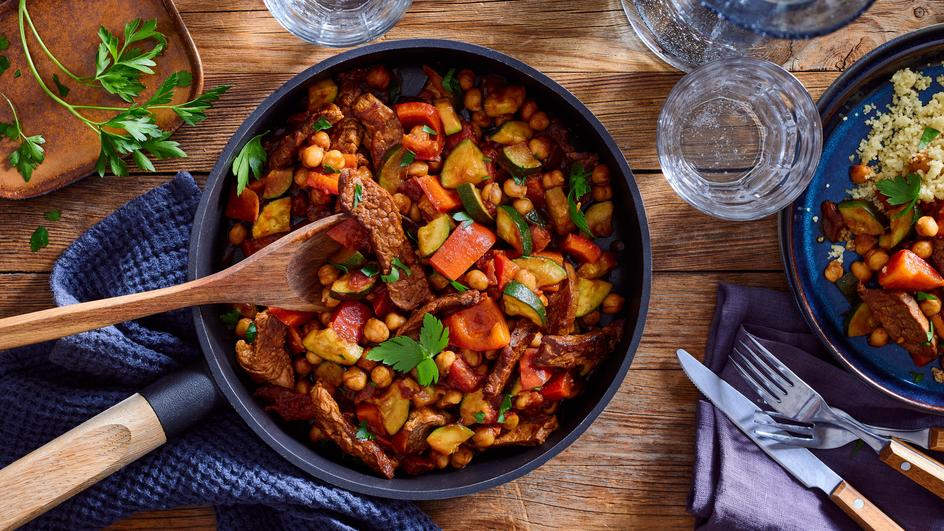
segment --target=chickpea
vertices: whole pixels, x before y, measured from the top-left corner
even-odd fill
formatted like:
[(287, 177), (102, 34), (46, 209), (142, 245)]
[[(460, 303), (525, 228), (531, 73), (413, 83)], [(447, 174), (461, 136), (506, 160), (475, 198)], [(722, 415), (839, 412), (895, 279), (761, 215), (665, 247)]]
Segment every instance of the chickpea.
[(300, 154), (300, 159), (303, 165), (308, 168), (317, 168), (321, 165), (325, 157), (325, 152), (323, 148), (317, 145), (310, 145), (303, 149)]
[(564, 174), (559, 168), (546, 173), (542, 177), (542, 184), (545, 189), (549, 189), (561, 186), (563, 186), (565, 182), (565, 178)]
[(433, 462), (437, 469), (442, 469), (449, 465), (450, 459), (449, 455), (441, 454), (434, 451), (430, 451), (430, 458), (432, 462)]
[(450, 284), (449, 280), (444, 277), (438, 273), (434, 273), (429, 276), (429, 280), (435, 289), (441, 290)]
[(469, 111), (482, 111), (482, 93), (480, 89), (476, 88), (472, 88), (465, 92), (463, 104)]
[(537, 332), (532, 340), (530, 344), (530, 347), (534, 348), (538, 348), (541, 346), (543, 338), (543, 334), (541, 332)]
[(501, 186), (495, 182), (490, 182), (482, 189), (482, 196), (484, 201), (487, 201), (496, 206), (501, 204), (503, 195), (502, 194)]
[(340, 304), (340, 300), (336, 299), (332, 296), (331, 291), (329, 287), (325, 287), (322, 292), (321, 301), (329, 308), (335, 308)]
[(370, 318), (365, 324), (363, 333), (366, 340), (371, 343), (381, 343), (387, 340), (390, 336), (390, 332), (385, 323), (377, 318)]
[(408, 215), (410, 212), (412, 206), (412, 202), (410, 198), (404, 194), (398, 192), (393, 195), (394, 204), (395, 203), (399, 211), (403, 215)]
[(316, 378), (322, 381), (326, 384), (332, 387), (336, 387), (342, 383), (344, 370), (339, 364), (332, 362), (323, 362), (316, 368)]
[(379, 362), (367, 359), (366, 356), (370, 349), (369, 348), (364, 350), (364, 354), (360, 357), (356, 363), (356, 365), (365, 371), (372, 371), (379, 363)]
[(532, 100), (528, 100), (521, 106), (520, 113), (521, 119), (525, 121), (529, 121), (538, 111), (538, 107), (536, 103)]
[(852, 263), (850, 267), (850, 271), (855, 275), (858, 280), (864, 283), (869, 281), (872, 277), (873, 273), (869, 268), (865, 262), (861, 261), (857, 261)]
[(465, 280), (467, 285), (472, 289), (482, 291), (488, 288), (488, 279), (484, 272), (477, 269), (473, 269), (465, 274)]
[(528, 122), (531, 129), (535, 131), (543, 131), (549, 127), (550, 123), (548, 115), (544, 111), (539, 111), (532, 116)]
[(233, 246), (238, 246), (244, 242), (248, 232), (245, 225), (236, 222), (230, 230), (228, 235), (229, 241)]
[(392, 382), (393, 378), (393, 374), (390, 368), (385, 365), (378, 364), (371, 371), (371, 381), (379, 388), (387, 388)]
[(301, 376), (306, 376), (310, 374), (313, 366), (309, 363), (305, 357), (300, 357), (295, 360), (293, 364), (295, 372)]
[(516, 199), (513, 203), (513, 207), (523, 216), (527, 214), (533, 210), (534, 206), (531, 200), (527, 198)]
[(416, 408), (426, 407), (431, 405), (441, 398), (441, 393), (434, 387), (423, 387), (411, 397), (412, 404)]
[(465, 445), (461, 445), (450, 457), (450, 463), (453, 468), (460, 469), (465, 467), (472, 459), (473, 455), (473, 451)]
[(312, 366), (317, 366), (321, 364), (323, 360), (320, 356), (311, 351), (307, 351), (305, 355), (306, 361)]
[(482, 362), (482, 356), (480, 352), (468, 349), (463, 349), (461, 353), (463, 360), (471, 367), (478, 367)]
[(843, 270), (842, 263), (838, 260), (832, 260), (827, 266), (824, 272), (825, 277), (831, 282), (836, 282), (843, 274)]
[(850, 167), (849, 174), (851, 181), (855, 184), (863, 184), (870, 178), (873, 172), (870, 166), (863, 164), (857, 164)]
[(939, 338), (944, 339), (944, 317), (939, 313), (931, 317), (931, 322), (934, 324), (935, 334)]
[(527, 390), (529, 391), (523, 391), (518, 394), (515, 400), (515, 409), (521, 410), (538, 405), (543, 401), (543, 397), (538, 392)]
[(520, 419), (516, 412), (512, 411), (513, 412), (507, 412), (505, 416), (505, 420), (501, 425), (506, 429), (511, 430), (517, 427)]
[(366, 76), (366, 82), (371, 87), (378, 90), (387, 90), (391, 81), (391, 75), (388, 69), (382, 65), (376, 65), (369, 69)]
[(460, 403), (463, 397), (462, 392), (453, 389), (446, 392), (439, 402), (438, 406), (441, 408), (449, 407)]
[(456, 78), (459, 83), (460, 87), (463, 91), (467, 91), (473, 88), (475, 83), (475, 75), (473, 71), (469, 69), (462, 69), (456, 74)]
[(505, 195), (506, 195), (512, 198), (524, 198), (526, 195), (527, 189), (525, 185), (516, 183), (511, 177), (510, 179), (505, 180), (502, 187)]
[(393, 312), (389, 312), (384, 319), (384, 323), (390, 332), (394, 331), (398, 329), (406, 322), (406, 318), (400, 314)]
[(528, 146), (534, 158), (540, 161), (546, 160), (550, 155), (552, 147), (550, 140), (545, 137), (536, 137), (538, 138), (533, 138), (528, 142)]
[(293, 180), (296, 185), (300, 187), (306, 186), (308, 181), (309, 173), (308, 169), (303, 167), (298, 167), (295, 171), (293, 175)]
[(612, 190), (611, 186), (607, 185), (602, 185), (598, 186), (592, 186), (592, 196), (593, 200), (597, 202), (601, 202), (609, 200), (612, 198)]
[(310, 441), (314, 443), (319, 441), (325, 438), (324, 434), (320, 427), (316, 425), (312, 425), (309, 431), (309, 437)]
[(931, 243), (926, 240), (919, 240), (912, 245), (911, 250), (922, 259), (928, 259), (933, 252), (933, 248)]
[(421, 177), (429, 174), (429, 165), (425, 162), (420, 161), (416, 161), (409, 164), (407, 171), (408, 176), (415, 177)]
[(492, 126), (491, 119), (482, 111), (474, 111), (471, 115), (472, 123), (480, 127), (485, 128)]
[(312, 139), (312, 143), (320, 147), (325, 150), (329, 148), (331, 143), (330, 138), (327, 132), (323, 131), (319, 131), (313, 135)]
[(886, 345), (889, 341), (889, 337), (887, 332), (883, 327), (878, 327), (871, 332), (868, 338), (868, 342), (871, 346), (876, 347), (882, 347)]
[(325, 166), (329, 166), (336, 170), (340, 170), (344, 168), (345, 164), (345, 159), (342, 153), (338, 150), (331, 150), (324, 153), (322, 164)]
[(855, 248), (855, 252), (862, 256), (863, 256), (876, 246), (877, 240), (875, 236), (867, 234), (860, 234), (855, 236), (854, 242)]
[(487, 448), (493, 445), (500, 429), (495, 426), (481, 426), (476, 429), (472, 439), (473, 444), (478, 448), (482, 449)]
[(604, 299), (601, 305), (602, 312), (606, 314), (616, 314), (621, 310), (625, 301), (623, 297), (615, 293), (609, 293)]
[(533, 273), (527, 270), (522, 268), (517, 271), (514, 278), (516, 280), (525, 286), (532, 291), (535, 291), (537, 288), (537, 282), (536, 278)]
[(363, 390), (367, 383), (367, 375), (363, 370), (355, 366), (347, 369), (343, 374), (343, 382), (344, 386), (352, 391), (359, 391)]
[(595, 326), (599, 323), (601, 316), (600, 311), (594, 310), (580, 318), (583, 325), (590, 327)]
[(423, 219), (422, 217), (422, 213), (417, 204), (413, 204), (409, 212), (409, 218), (413, 221), (417, 223), (421, 223)]
[(920, 307), (925, 316), (931, 317), (936, 314), (940, 313), (942, 306), (941, 300), (938, 298), (924, 300), (920, 303)]
[(311, 383), (307, 380), (302, 379), (297, 381), (294, 387), (295, 392), (305, 395), (309, 394), (311, 389)]
[(247, 318), (241, 318), (237, 323), (235, 327), (235, 333), (238, 337), (245, 338), (249, 327), (253, 322), (253, 321)]
[(448, 374), (452, 364), (455, 362), (456, 358), (455, 352), (450, 350), (445, 350), (436, 356), (435, 360), (438, 369), (441, 376), (444, 376)]
[(922, 216), (917, 221), (915, 227), (917, 233), (921, 236), (930, 238), (935, 236), (938, 234), (939, 230), (938, 224), (934, 218), (930, 216)]
[(881, 270), (887, 263), (889, 259), (889, 255), (884, 250), (878, 249), (874, 249), (866, 255), (866, 263), (868, 264), (869, 268), (876, 272)]
[(329, 264), (325, 264), (318, 269), (318, 279), (322, 286), (329, 286), (339, 278), (339, 271), (333, 266)]
[(591, 176), (591, 182), (596, 185), (602, 185), (610, 183), (610, 171), (608, 166), (604, 164), (598, 164), (593, 170)]

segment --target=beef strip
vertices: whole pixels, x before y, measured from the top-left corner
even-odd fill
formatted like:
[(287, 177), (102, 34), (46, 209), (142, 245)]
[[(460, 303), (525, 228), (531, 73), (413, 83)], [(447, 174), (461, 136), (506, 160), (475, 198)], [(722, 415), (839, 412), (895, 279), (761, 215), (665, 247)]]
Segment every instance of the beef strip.
[(932, 333), (929, 342), (930, 323), (913, 297), (906, 292), (901, 291), (877, 289), (869, 289), (860, 284), (858, 290), (860, 297), (867, 304), (873, 315), (882, 325), (892, 339), (914, 355), (928, 358), (932, 358), (937, 355), (937, 340)]
[(404, 454), (413, 454), (421, 452), (427, 448), (426, 438), (433, 428), (445, 425), (448, 420), (444, 412), (428, 407), (423, 407), (410, 412), (408, 419), (396, 436), (395, 441), (398, 451)]
[(307, 421), (315, 418), (315, 408), (309, 395), (300, 393), (278, 386), (268, 385), (260, 387), (254, 392), (255, 396), (263, 400), (266, 404), (264, 409), (268, 412), (273, 412), (286, 421)]
[(526, 320), (520, 320), (512, 332), (509, 344), (502, 349), (484, 386), (483, 391), (486, 396), (497, 396), (505, 387), (519, 360), (534, 338), (538, 330), (534, 324)]
[(319, 380), (311, 390), (311, 400), (314, 406), (314, 416), (325, 435), (339, 446), (344, 453), (358, 457), (370, 468), (388, 479), (392, 479), (398, 463), (384, 452), (375, 441), (356, 438), (356, 427), (344, 418), (337, 403), (323, 384)]
[(932, 238), (932, 248), (931, 263), (938, 272), (944, 271), (944, 239), (938, 238)]
[(428, 313), (438, 317), (451, 312), (477, 304), (482, 299), (481, 292), (474, 290), (470, 290), (465, 292), (455, 293), (439, 297), (427, 303), (415, 311), (397, 331), (397, 336), (410, 336), (416, 338), (422, 326), (423, 318), (424, 314)]
[(518, 425), (513, 429), (495, 439), (493, 446), (537, 446), (543, 444), (547, 438), (558, 426), (558, 421), (555, 415), (549, 416), (540, 416), (520, 421)]
[(595, 153), (585, 152), (578, 152), (575, 147), (571, 144), (570, 137), (570, 131), (566, 125), (555, 119), (550, 124), (545, 133), (548, 136), (557, 144), (563, 154), (562, 167), (569, 168), (574, 162), (580, 162), (587, 170), (591, 170), (598, 162), (598, 157)]
[(337, 78), (339, 89), (335, 102), (346, 115), (354, 102), (363, 92), (362, 85), (366, 78), (366, 69), (355, 69), (339, 74)]
[(282, 322), (265, 312), (260, 312), (255, 316), (256, 334), (255, 341), (251, 345), (240, 339), (236, 345), (236, 355), (238, 363), (257, 381), (272, 384), (287, 388), (294, 388), (294, 374), (291, 359), (285, 347), (286, 341), (287, 328)]
[(402, 142), (403, 136), (403, 129), (394, 111), (385, 105), (372, 94), (368, 93), (360, 95), (352, 106), (353, 115), (360, 120), (366, 130), (365, 141), (370, 152), (375, 169), (379, 170), (383, 161), (383, 156), (389, 148)]
[[(410, 269), (411, 274), (400, 271), (398, 280), (386, 285), (392, 302), (399, 308), (408, 311), (429, 300), (432, 296), (425, 273), (414, 252), (411, 244), (404, 233), (399, 212), (390, 193), (371, 179), (365, 179), (344, 169), (339, 178), (339, 204), (343, 211), (353, 216), (368, 231), (368, 238), (384, 274), (389, 274), (393, 267), (393, 261), (396, 257)], [(355, 190), (359, 187), (359, 203), (354, 207)]]
[(604, 327), (582, 335), (547, 335), (543, 336), (539, 352), (533, 363), (539, 366), (569, 369), (579, 367), (582, 374), (586, 374), (615, 349), (622, 335), (624, 324), (623, 320), (617, 320)]
[(333, 126), (345, 118), (339, 107), (333, 104), (327, 104), (317, 111), (307, 113), (299, 126), (283, 135), (278, 141), (277, 145), (270, 151), (268, 159), (268, 168), (273, 169), (291, 168), (294, 164), (299, 150), (307, 138), (314, 133), (314, 125), (319, 119), (324, 118)]
[(561, 284), (560, 289), (549, 297), (549, 304), (547, 332), (552, 335), (565, 335), (573, 333), (577, 306), (577, 282), (575, 273), (572, 265), (566, 262), (565, 267), (568, 276)]
[(352, 154), (356, 153), (361, 143), (362, 128), (357, 120), (352, 118), (345, 118), (330, 130), (331, 145), (332, 149), (337, 149), (343, 153)]

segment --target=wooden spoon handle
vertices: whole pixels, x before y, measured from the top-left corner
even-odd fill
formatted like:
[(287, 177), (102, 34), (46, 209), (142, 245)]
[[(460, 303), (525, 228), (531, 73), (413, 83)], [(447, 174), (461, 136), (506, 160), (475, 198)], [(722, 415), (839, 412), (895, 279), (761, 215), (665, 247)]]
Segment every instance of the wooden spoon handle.
[(944, 499), (944, 465), (915, 449), (909, 445), (894, 438), (880, 453), (880, 459), (888, 465), (939, 497)]
[(0, 350), (32, 344), (98, 328), (141, 317), (194, 305), (218, 302), (219, 294), (215, 294), (208, 277), (179, 285), (146, 292), (48, 309), (22, 315), (0, 319)]
[(863, 529), (870, 531), (886, 531), (901, 530), (902, 528), (883, 512), (849, 484), (843, 480), (830, 495), (830, 499), (835, 503)]
[(166, 438), (159, 419), (146, 399), (139, 394), (135, 394), (0, 470), (0, 529), (12, 529), (22, 525), (166, 442)]

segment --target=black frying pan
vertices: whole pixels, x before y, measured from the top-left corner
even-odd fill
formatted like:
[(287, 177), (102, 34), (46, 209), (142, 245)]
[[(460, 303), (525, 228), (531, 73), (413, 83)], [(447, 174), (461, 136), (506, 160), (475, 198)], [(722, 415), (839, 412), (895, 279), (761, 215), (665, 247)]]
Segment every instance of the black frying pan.
[[(166, 377), (85, 424), (103, 422), (130, 426), (129, 443), (102, 457), (116, 462), (93, 477), (50, 477), (50, 470), (43, 470), (45, 490), (24, 494), (24, 505), (0, 510), (0, 525), (25, 522), (184, 430), (226, 401), (256, 434), (280, 455), (316, 478), (359, 493), (390, 498), (416, 500), (448, 498), (474, 493), (512, 480), (543, 464), (578, 438), (606, 406), (623, 381), (641, 337), (649, 299), (651, 276), (650, 242), (643, 205), (631, 171), (613, 139), (592, 113), (567, 90), (531, 67), (496, 51), (459, 42), (420, 39), (396, 41), (368, 46), (337, 55), (298, 74), (261, 103), (234, 134), (209, 177), (194, 222), (190, 252), (189, 278), (194, 279), (216, 272), (227, 241), (223, 210), (232, 159), (247, 140), (262, 131), (276, 128), (283, 118), (296, 111), (310, 83), (352, 68), (380, 63), (408, 72), (423, 64), (453, 65), (501, 75), (513, 82), (527, 85), (529, 96), (571, 126), (578, 143), (598, 153), (610, 167), (616, 208), (614, 238), (622, 241), (618, 270), (611, 275), (615, 290), (627, 298), (624, 310), (627, 328), (618, 350), (599, 367), (580, 397), (565, 402), (558, 412), (560, 426), (541, 447), (501, 449), (477, 456), (470, 466), (459, 470), (445, 470), (416, 477), (383, 479), (336, 456), (319, 454), (265, 411), (252, 396), (253, 386), (234, 361), (234, 338), (219, 320), (220, 307), (209, 306), (194, 308), (194, 321), (206, 363)], [(70, 445), (83, 425), (0, 471), (0, 491), (60, 445)], [(410, 79), (404, 79), (403, 94), (410, 95)], [(61, 480), (61, 488), (47, 488)]]

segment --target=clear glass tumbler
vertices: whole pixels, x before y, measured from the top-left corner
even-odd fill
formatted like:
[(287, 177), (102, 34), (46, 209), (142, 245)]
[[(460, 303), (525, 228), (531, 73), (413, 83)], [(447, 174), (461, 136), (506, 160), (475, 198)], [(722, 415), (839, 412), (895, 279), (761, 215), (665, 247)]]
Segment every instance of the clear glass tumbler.
[(313, 44), (336, 47), (347, 47), (365, 43), (382, 35), (390, 29), (400, 20), (411, 4), (412, 0), (264, 0), (265, 5), (279, 23), (286, 29), (298, 37)]
[(750, 220), (762, 218), (781, 210), (799, 196), (811, 180), (821, 156), (823, 137), (819, 114), (809, 94), (798, 80), (787, 71), (770, 62), (751, 58), (728, 58), (704, 65), (682, 78), (673, 89), (661, 111), (657, 127), (657, 146), (662, 170), (668, 182), (677, 194), (697, 209), (711, 216), (729, 220)]

